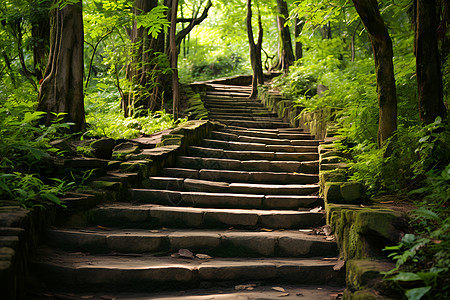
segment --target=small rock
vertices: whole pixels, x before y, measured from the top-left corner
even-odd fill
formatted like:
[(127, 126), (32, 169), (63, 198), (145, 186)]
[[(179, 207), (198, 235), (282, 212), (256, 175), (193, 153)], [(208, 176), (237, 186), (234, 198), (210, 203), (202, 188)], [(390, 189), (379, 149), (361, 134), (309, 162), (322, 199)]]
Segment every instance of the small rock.
[(193, 254), (190, 250), (186, 249), (180, 249), (178, 252), (179, 257), (184, 258), (193, 259), (195, 258)]
[(197, 254), (194, 256), (200, 259), (211, 259), (212, 257), (206, 254)]
[(272, 291), (273, 290), (280, 292), (285, 292), (285, 289), (281, 287), (272, 287)]
[(338, 260), (338, 263), (337, 261), (336, 265), (333, 266), (333, 270), (337, 271), (341, 270), (344, 266), (345, 265), (345, 261), (343, 260)]
[(244, 285), (239, 285), (235, 286), (235, 290), (254, 290), (254, 289), (256, 286), (256, 284), (248, 284)]
[(278, 297), (286, 297), (290, 295), (289, 293), (282, 293), (284, 294), (279, 294)]

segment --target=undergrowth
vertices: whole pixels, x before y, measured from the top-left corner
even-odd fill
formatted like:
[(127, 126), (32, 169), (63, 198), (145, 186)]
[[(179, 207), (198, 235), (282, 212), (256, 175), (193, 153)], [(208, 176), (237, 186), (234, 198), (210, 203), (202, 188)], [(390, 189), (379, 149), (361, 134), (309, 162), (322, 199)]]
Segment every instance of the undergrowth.
[[(86, 115), (86, 121), (88, 125), (88, 130), (85, 135), (95, 137), (108, 137), (116, 139), (123, 138), (130, 139), (138, 137), (140, 135), (149, 135), (167, 129), (172, 128), (178, 124), (185, 122), (187, 119), (180, 119), (175, 122), (173, 119), (173, 115), (168, 113), (164, 110), (155, 112), (148, 112), (142, 114), (138, 108), (134, 112), (134, 116), (125, 118), (120, 109), (120, 97), (117, 92), (110, 89), (100, 89), (95, 93), (90, 93), (85, 97)], [(140, 115), (148, 115), (149, 116), (138, 116)]]

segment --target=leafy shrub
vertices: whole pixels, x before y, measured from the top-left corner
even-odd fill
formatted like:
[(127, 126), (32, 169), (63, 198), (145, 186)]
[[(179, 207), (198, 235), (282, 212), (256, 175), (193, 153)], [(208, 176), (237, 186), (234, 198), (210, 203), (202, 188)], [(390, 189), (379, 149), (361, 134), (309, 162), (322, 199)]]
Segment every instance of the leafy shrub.
[(441, 172), (431, 171), (427, 172), (427, 178), (424, 182), (424, 186), (411, 192), (411, 194), (420, 194), (424, 196), (417, 204), (418, 208), (412, 212), (411, 225), (414, 231), (405, 235), (400, 243), (394, 246), (387, 246), (384, 250), (393, 252), (389, 255), (396, 261), (396, 268), (386, 273), (386, 279), (396, 282), (399, 288), (403, 290), (407, 299), (420, 299), (426, 295), (430, 299), (448, 299), (450, 295), (450, 274), (449, 270), (450, 262), (450, 220), (450, 211), (448, 207), (448, 202), (450, 198), (450, 163)]
[(39, 174), (44, 159), (50, 156), (48, 153), (57, 153), (59, 150), (50, 146), (49, 141), (62, 135), (65, 130), (72, 124), (68, 123), (57, 123), (62, 120), (61, 116), (56, 116), (56, 122), (48, 127), (36, 124), (43, 114), (42, 112), (30, 111), (31, 107), (20, 106), (16, 107), (9, 103), (0, 108), (0, 198), (7, 200), (14, 200), (24, 207), (31, 207), (48, 202), (61, 204), (58, 195), (68, 189), (72, 185), (59, 179), (48, 179), (45, 183)]

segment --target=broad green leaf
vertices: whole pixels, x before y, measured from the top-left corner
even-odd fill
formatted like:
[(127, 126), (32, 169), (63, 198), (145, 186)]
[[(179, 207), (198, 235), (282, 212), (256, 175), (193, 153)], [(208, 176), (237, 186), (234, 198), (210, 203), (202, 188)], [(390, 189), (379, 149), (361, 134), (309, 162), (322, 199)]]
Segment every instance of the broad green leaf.
[(416, 281), (421, 280), (421, 277), (415, 273), (409, 272), (401, 272), (394, 277), (390, 279), (396, 281)]
[(416, 288), (412, 289), (406, 291), (405, 294), (408, 299), (409, 300), (420, 300), (431, 288), (431, 286), (427, 286), (427, 287)]

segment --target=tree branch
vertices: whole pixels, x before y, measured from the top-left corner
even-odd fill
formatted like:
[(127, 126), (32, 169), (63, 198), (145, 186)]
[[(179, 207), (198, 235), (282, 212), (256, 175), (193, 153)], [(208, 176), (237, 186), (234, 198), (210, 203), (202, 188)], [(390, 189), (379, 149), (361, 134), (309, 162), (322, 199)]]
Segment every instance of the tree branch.
[[(208, 2), (202, 14), (199, 18), (191, 18), (191, 21), (189, 25), (178, 33), (176, 35), (175, 41), (178, 48), (185, 36), (187, 36), (193, 28), (207, 18), (209, 9), (213, 6), (211, 0), (208, 0)], [(189, 18), (185, 18), (186, 21)], [(177, 23), (178, 21), (180, 19), (177, 19)]]

